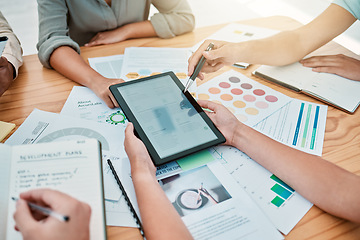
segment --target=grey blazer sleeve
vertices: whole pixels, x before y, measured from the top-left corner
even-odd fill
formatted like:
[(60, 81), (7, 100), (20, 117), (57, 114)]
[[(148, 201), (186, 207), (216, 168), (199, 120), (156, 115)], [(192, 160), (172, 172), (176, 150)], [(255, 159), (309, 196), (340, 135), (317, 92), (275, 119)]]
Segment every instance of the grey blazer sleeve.
[(185, 0), (151, 0), (152, 4), (160, 11), (152, 16), (151, 16), (150, 20), (158, 36), (162, 38), (170, 38), (193, 30), (195, 25), (195, 18), (187, 1)]
[(71, 47), (80, 54), (80, 48), (78, 44), (70, 38), (69, 33), (67, 22), (67, 16), (68, 10), (66, 4), (64, 0), (37, 0), (38, 4), (39, 26), (39, 40), (37, 46), (38, 52), (38, 56), (41, 63), (47, 68), (51, 68), (49, 61), (51, 55), (56, 48), (63, 46), (67, 46)]

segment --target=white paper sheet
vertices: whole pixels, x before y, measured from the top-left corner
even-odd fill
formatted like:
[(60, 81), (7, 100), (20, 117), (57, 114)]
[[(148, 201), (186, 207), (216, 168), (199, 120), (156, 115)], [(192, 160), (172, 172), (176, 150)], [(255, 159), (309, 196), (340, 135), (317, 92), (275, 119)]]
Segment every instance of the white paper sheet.
[(299, 100), (293, 98), (293, 100), (277, 111), (254, 126), (253, 128), (266, 135), (282, 143), (302, 151), (312, 154), (320, 156), (322, 155), (322, 151), (324, 139), (327, 114), (327, 106)]
[[(291, 230), (301, 219), (307, 212), (311, 208), (312, 204), (284, 183), (282, 181), (278, 181), (278, 178), (260, 165), (254, 161), (245, 154), (234, 147), (226, 146), (221, 146), (214, 148), (213, 156), (220, 161), (227, 170), (235, 179), (241, 188), (244, 189), (257, 204), (277, 228), (278, 230), (287, 235)], [(274, 192), (278, 190), (281, 194)]]
[(188, 59), (191, 55), (190, 49), (186, 48), (160, 48), (138, 47), (125, 48), (124, 60), (121, 72), (122, 78), (126, 81), (153, 75), (169, 71), (173, 71), (183, 84), (185, 85), (188, 78), (187, 74), (188, 64)]
[[(167, 179), (163, 179), (160, 183), (168, 197), (175, 207), (195, 239), (283, 239), (282, 235), (280, 234), (265, 215), (243, 190), (238, 186), (234, 180), (221, 165), (219, 161), (214, 161), (204, 166), (188, 171)], [(120, 177), (132, 203), (139, 215), (139, 210), (130, 175), (130, 167), (124, 164), (122, 170)], [(183, 194), (187, 194), (192, 191), (197, 195), (197, 189), (203, 186), (217, 203), (209, 198), (201, 197), (201, 203), (193, 203), (197, 206), (193, 208), (186, 206)]]
[(99, 123), (83, 119), (73, 118), (63, 115), (43, 111), (35, 109), (18, 129), (6, 142), (6, 144), (14, 145), (23, 144), (28, 144), (66, 140), (78, 139), (95, 138), (99, 140), (102, 144), (104, 180), (105, 199), (120, 200), (121, 193), (115, 180), (112, 174), (108, 169), (108, 166), (106, 161), (109, 157), (114, 161), (118, 160), (121, 155), (122, 144), (124, 140), (124, 129), (112, 125)]
[(89, 64), (91, 67), (103, 76), (107, 78), (117, 79), (121, 77), (121, 70), (123, 62), (123, 55), (114, 55), (110, 56), (93, 58), (88, 58)]
[(126, 127), (127, 121), (125, 116), (120, 108), (111, 109), (98, 97), (89, 89), (85, 87), (79, 86), (74, 86), (67, 100), (62, 109), (61, 114), (77, 118), (90, 120), (109, 124), (118, 126), (123, 129)]

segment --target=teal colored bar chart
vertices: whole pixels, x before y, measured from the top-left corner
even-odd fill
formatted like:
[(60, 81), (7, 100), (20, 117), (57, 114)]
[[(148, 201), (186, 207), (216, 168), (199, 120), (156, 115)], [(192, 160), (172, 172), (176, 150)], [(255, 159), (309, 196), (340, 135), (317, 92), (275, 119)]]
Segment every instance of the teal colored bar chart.
[(295, 189), (293, 189), (280, 179), (274, 175), (273, 174), (270, 178), (275, 181), (275, 185), (272, 186), (271, 189), (277, 196), (275, 196), (271, 203), (277, 207), (279, 207), (293, 194), (294, 190)]
[(270, 202), (273, 204), (278, 207), (280, 207), (285, 201), (285, 200), (277, 196)]

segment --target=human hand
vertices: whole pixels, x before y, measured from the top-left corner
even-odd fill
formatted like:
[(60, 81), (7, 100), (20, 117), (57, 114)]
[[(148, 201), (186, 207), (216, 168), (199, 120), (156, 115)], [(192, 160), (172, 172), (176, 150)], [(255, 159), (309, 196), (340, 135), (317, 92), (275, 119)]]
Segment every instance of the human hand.
[(241, 129), (244, 125), (225, 107), (223, 105), (215, 103), (210, 101), (204, 100), (197, 100), (198, 104), (203, 108), (211, 110), (211, 112), (207, 111), (204, 112), (209, 116), (212, 121), (224, 136), (226, 140), (225, 144), (234, 146), (235, 135), (237, 131), (237, 130), (241, 130)]
[[(236, 55), (234, 52), (237, 48), (237, 44), (223, 41), (211, 40), (206, 40), (196, 51), (188, 60), (188, 75), (191, 76), (193, 72), (201, 57), (202, 56), (206, 57), (206, 61), (198, 76), (202, 81), (204, 78), (203, 72), (204, 73), (214, 72), (226, 65), (231, 65), (237, 62)], [(211, 51), (205, 51), (209, 44), (209, 43), (213, 43), (215, 45)]]
[[(89, 240), (89, 226), (91, 211), (91, 207), (87, 204), (79, 201), (63, 193), (54, 190), (46, 189), (35, 189), (20, 194), (20, 199), (17, 201), (16, 210), (13, 216), (16, 224), (16, 229), (20, 231), (24, 240), (61, 240), (65, 239), (70, 240)], [(62, 222), (50, 216), (44, 216), (35, 211), (32, 213), (26, 201), (50, 208), (56, 212), (63, 214), (70, 217), (69, 222)]]
[(5, 57), (1, 57), (0, 60), (0, 96), (8, 89), (13, 81), (13, 72), (14, 70), (11, 64), (12, 63), (9, 63)]
[(316, 56), (301, 60), (300, 63), (305, 67), (310, 67), (315, 72), (319, 72), (330, 73), (334, 74), (353, 80), (360, 81), (360, 60), (349, 57), (342, 54), (337, 54), (339, 55)]
[(104, 45), (114, 43), (123, 41), (127, 39), (128, 39), (128, 33), (126, 25), (124, 26), (123, 26), (113, 30), (105, 31), (97, 33), (89, 42), (83, 46), (90, 47), (100, 45)]
[(124, 80), (120, 79), (110, 79), (102, 77), (103, 78), (98, 78), (97, 77), (95, 81), (90, 82), (89, 88), (99, 97), (104, 101), (109, 108), (119, 107), (118, 103), (117, 103), (109, 89), (110, 86), (116, 84), (124, 82)]
[(133, 123), (129, 122), (125, 130), (125, 136), (124, 147), (130, 161), (131, 168), (131, 172), (132, 176), (139, 174), (149, 174), (154, 177), (156, 173), (156, 169), (151, 159), (143, 142), (134, 135), (134, 128)]

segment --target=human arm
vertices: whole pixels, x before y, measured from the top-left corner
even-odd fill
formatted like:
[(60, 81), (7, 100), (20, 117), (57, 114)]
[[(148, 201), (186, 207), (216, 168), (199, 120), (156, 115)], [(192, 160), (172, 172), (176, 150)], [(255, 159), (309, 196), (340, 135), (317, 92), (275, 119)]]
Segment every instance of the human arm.
[(12, 68), (11, 72), (13, 73), (12, 78), (12, 80), (16, 78), (18, 74), (18, 70), (19, 68), (23, 63), (22, 54), (22, 50), (19, 39), (17, 38), (12, 29), (0, 11), (0, 36), (5, 36), (9, 39), (8, 40), (4, 50), (3, 55), (11, 65)]
[(97, 33), (85, 46), (89, 47), (98, 45), (109, 44), (124, 41), (128, 39), (151, 37), (157, 36), (155, 31), (150, 21), (147, 20), (139, 22), (127, 24), (113, 30), (105, 31)]
[[(89, 205), (79, 201), (63, 193), (54, 190), (46, 189), (35, 189), (20, 194), (20, 199), (17, 201), (16, 210), (13, 217), (14, 217), (16, 225), (16, 229), (20, 231), (24, 239), (25, 240), (61, 240), (65, 239), (70, 240), (89, 240), (89, 228), (91, 209)], [(54, 211), (67, 216), (70, 218), (68, 222), (63, 222), (51, 216), (46, 217), (35, 211), (33, 213), (26, 202), (26, 201), (50, 208)]]
[(207, 112), (210, 118), (224, 135), (226, 139), (226, 144), (234, 146), (245, 153), (254, 160), (288, 184), (303, 196), (323, 210), (337, 216), (356, 222), (360, 223), (360, 193), (359, 189), (360, 183), (360, 177), (345, 170), (325, 160), (320, 157), (305, 153), (289, 147), (275, 141), (238, 121), (234, 115), (221, 105), (208, 101), (199, 100), (198, 103), (204, 108), (209, 108), (212, 112)]
[(336, 55), (320, 56), (315, 56), (305, 59), (301, 60), (300, 63), (305, 67), (310, 67), (315, 72), (322, 72), (335, 74), (352, 80), (360, 81), (360, 60), (340, 54)]
[(195, 67), (202, 54), (207, 60), (201, 72), (212, 72), (217, 70), (224, 65), (230, 65), (236, 62), (245, 62), (257, 64), (273, 65), (277, 66), (289, 64), (298, 61), (308, 54), (330, 41), (335, 37), (339, 35), (354, 23), (356, 19), (353, 15), (343, 8), (335, 4), (331, 4), (326, 10), (311, 22), (301, 27), (291, 31), (284, 31), (267, 38), (237, 43), (232, 43), (217, 41), (213, 41), (215, 44), (214, 50), (208, 52), (204, 52), (210, 40), (205, 41), (193, 55), (189, 60), (189, 75), (191, 75)]
[(150, 240), (153, 239), (192, 239), (191, 235), (175, 209), (158, 183), (155, 175), (156, 169), (152, 162), (144, 144), (134, 135), (134, 128), (131, 122), (129, 123), (125, 131), (125, 141), (124, 143), (126, 152), (130, 160), (131, 168), (131, 174), (135, 190), (143, 226), (146, 238)]
[(0, 60), (0, 96), (7, 90), (13, 81), (13, 72), (14, 70), (12, 65), (8, 61), (5, 57), (1, 57)]
[[(129, 23), (113, 30), (100, 32), (93, 37), (86, 46), (92, 46), (104, 44), (108, 44), (123, 41), (127, 39), (150, 37), (158, 36), (162, 38), (170, 38), (193, 30), (195, 23), (194, 16), (186, 0), (154, 0), (150, 2), (159, 10), (159, 13), (154, 14), (150, 19), (139, 22)], [(149, 3), (147, 7), (151, 7)], [(146, 8), (145, 11), (149, 12)]]
[(76, 82), (89, 88), (99, 97), (111, 108), (119, 106), (116, 101), (113, 97), (109, 89), (109, 86), (114, 84), (123, 82), (123, 79), (109, 79), (104, 77), (91, 68), (82, 58), (76, 51), (70, 47), (66, 46), (61, 46), (54, 50), (51, 56), (50, 61), (50, 65), (57, 71), (66, 77)]

